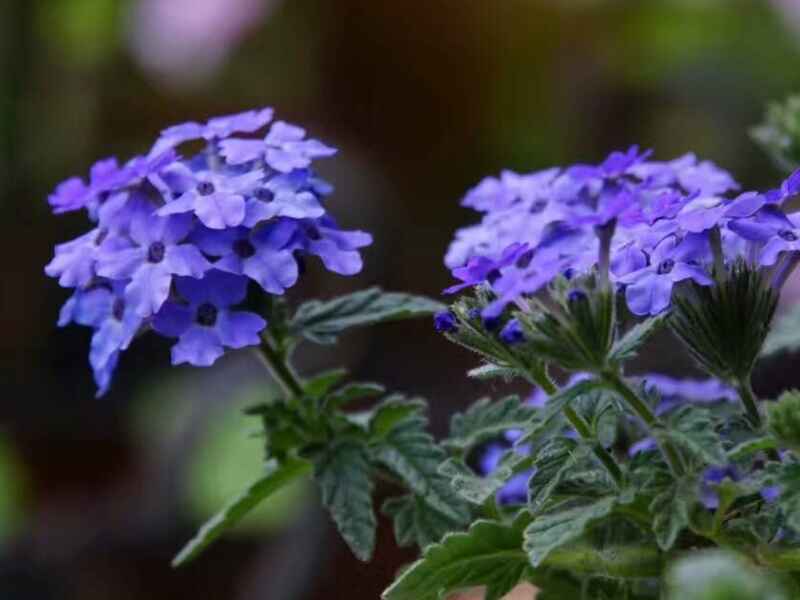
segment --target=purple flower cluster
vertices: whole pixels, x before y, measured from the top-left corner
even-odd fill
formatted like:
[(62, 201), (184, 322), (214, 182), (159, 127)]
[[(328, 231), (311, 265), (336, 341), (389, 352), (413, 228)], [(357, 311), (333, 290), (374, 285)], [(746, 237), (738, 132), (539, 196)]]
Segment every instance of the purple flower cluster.
[(614, 152), (598, 165), (577, 165), (521, 175), (507, 171), (498, 178), (488, 177), (466, 195), (462, 204), (483, 214), (480, 223), (458, 230), (444, 260), (459, 283), (445, 290), (450, 293), (481, 284), (492, 290), (495, 300), (484, 309), (484, 317), (498, 317), (508, 304), (535, 293), (560, 275), (570, 277), (608, 268), (608, 278), (625, 294), (629, 309), (636, 315), (655, 315), (670, 307), (673, 286), (687, 280), (703, 286), (712, 284), (712, 271), (740, 258), (764, 267), (774, 267), (774, 283), (780, 287), (800, 258), (800, 214), (784, 214), (781, 204), (800, 193), (800, 172), (793, 174), (778, 188), (765, 193), (749, 192), (737, 194), (739, 187), (730, 174), (708, 161), (700, 161), (692, 154), (667, 162), (655, 162), (635, 146), (624, 152)]
[[(172, 349), (172, 364), (212, 365), (226, 350), (258, 344), (266, 322), (260, 315), (234, 308), (245, 300), (250, 279), (268, 294), (280, 295), (297, 282), (304, 256), (317, 255), (328, 270), (344, 275), (354, 275), (363, 268), (359, 249), (372, 243), (369, 233), (341, 230), (323, 205), (333, 188), (311, 169), (313, 159), (331, 156), (337, 151), (317, 140), (306, 138), (305, 130), (278, 120), (272, 123), (265, 135), (256, 135), (273, 120), (271, 108), (173, 126), (164, 130), (151, 151), (120, 165), (114, 158), (99, 161), (92, 167), (88, 180), (75, 177), (59, 184), (48, 200), (55, 214), (85, 209), (94, 227), (88, 233), (55, 247), (55, 256), (44, 271), (74, 293), (61, 310), (59, 325), (75, 322), (94, 329), (89, 356), (100, 394), (107, 390), (119, 357), (137, 335), (149, 329), (178, 340)], [(205, 149), (190, 158), (181, 158), (175, 150), (184, 142), (201, 142)]]

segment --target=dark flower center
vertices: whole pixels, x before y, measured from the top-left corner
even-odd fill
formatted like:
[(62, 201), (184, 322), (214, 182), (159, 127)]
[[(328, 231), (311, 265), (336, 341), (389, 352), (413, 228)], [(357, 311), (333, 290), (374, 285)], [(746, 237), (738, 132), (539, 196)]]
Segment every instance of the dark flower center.
[(122, 321), (124, 316), (125, 306), (125, 301), (121, 298), (117, 298), (114, 302), (112, 308), (112, 316), (118, 321)]
[(493, 285), (501, 276), (501, 272), (497, 269), (492, 269), (487, 275), (487, 281), (491, 284)]
[(95, 238), (94, 243), (96, 246), (100, 246), (105, 240), (107, 238), (108, 234), (109, 233), (107, 229), (101, 229), (98, 233)]
[(789, 230), (782, 230), (777, 233), (783, 240), (792, 242), (798, 239), (796, 234)]
[(196, 322), (201, 325), (211, 327), (215, 325), (218, 314), (218, 309), (213, 304), (205, 303), (198, 307), (196, 315)]
[(241, 258), (245, 259), (253, 256), (256, 252), (256, 251), (253, 245), (249, 240), (245, 239), (238, 239), (233, 244), (233, 250), (235, 254)]
[(200, 182), (197, 186), (197, 191), (200, 195), (207, 196), (212, 194), (216, 191), (214, 185), (210, 182)]
[(661, 275), (670, 273), (673, 269), (675, 265), (675, 261), (672, 259), (666, 259), (660, 263), (657, 269), (657, 273)]
[(529, 210), (530, 214), (536, 214), (541, 212), (545, 209), (547, 205), (547, 201), (544, 199), (537, 199), (531, 206)]
[(523, 269), (527, 268), (530, 264), (534, 256), (534, 252), (532, 249), (523, 253), (516, 261), (516, 265), (519, 269)]
[(148, 262), (153, 263), (159, 263), (164, 260), (165, 251), (165, 247), (163, 243), (159, 241), (156, 241), (151, 244), (148, 249), (147, 258)]
[(270, 202), (274, 199), (274, 195), (272, 191), (266, 188), (261, 188), (255, 191), (255, 197), (260, 200), (266, 202)]
[(568, 293), (567, 298), (568, 303), (572, 304), (582, 302), (587, 299), (587, 294), (582, 290), (578, 289), (574, 289)]
[(321, 239), (321, 235), (317, 227), (313, 226), (308, 226), (306, 229), (306, 233), (309, 239), (313, 241), (317, 241)]

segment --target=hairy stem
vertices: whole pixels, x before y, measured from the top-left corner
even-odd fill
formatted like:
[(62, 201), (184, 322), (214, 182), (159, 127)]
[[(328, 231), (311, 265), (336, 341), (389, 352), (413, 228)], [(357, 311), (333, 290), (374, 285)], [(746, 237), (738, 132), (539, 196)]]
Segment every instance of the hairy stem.
[(752, 390), (751, 382), (749, 377), (737, 380), (736, 389), (745, 410), (746, 416), (751, 425), (755, 429), (760, 429), (762, 424), (762, 419), (755, 396)]
[[(659, 419), (646, 404), (616, 371), (608, 370), (601, 374), (603, 381), (612, 389), (617, 392), (630, 409), (639, 417), (650, 431), (662, 427)], [(659, 440), (659, 447), (666, 462), (675, 476), (682, 476), (685, 471), (683, 461), (677, 449), (669, 440)]]
[[(564, 415), (571, 425), (581, 437), (581, 438), (592, 442), (591, 447), (595, 456), (603, 465), (618, 487), (622, 487), (623, 483), (623, 475), (621, 469), (612, 456), (600, 443), (594, 440), (589, 426), (581, 416), (572, 408), (568, 406), (564, 408)], [(543, 376), (533, 377), (535, 383), (541, 387), (548, 395), (552, 395), (558, 392), (558, 388), (545, 372)]]
[(299, 377), (295, 374), (284, 353), (278, 351), (267, 335), (262, 336), (262, 342), (258, 349), (258, 353), (261, 358), (273, 377), (289, 397), (299, 397), (303, 395), (303, 387)]

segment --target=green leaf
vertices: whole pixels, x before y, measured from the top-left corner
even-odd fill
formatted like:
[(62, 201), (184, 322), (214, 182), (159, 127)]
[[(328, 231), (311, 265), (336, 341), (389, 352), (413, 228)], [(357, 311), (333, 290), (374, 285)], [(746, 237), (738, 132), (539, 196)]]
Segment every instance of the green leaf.
[(565, 407), (581, 396), (589, 394), (599, 390), (605, 389), (603, 382), (593, 379), (581, 381), (570, 387), (562, 390), (549, 398), (544, 409), (538, 411), (539, 417), (533, 424), (528, 427), (526, 433), (516, 442), (518, 445), (527, 443), (536, 439), (543, 433), (548, 431), (550, 425), (555, 418), (561, 416)]
[(797, 532), (800, 532), (800, 463), (787, 463), (783, 464), (778, 474), (777, 482), (780, 487), (781, 491), (778, 502), (785, 516), (788, 525)]
[(371, 439), (376, 442), (381, 440), (396, 427), (408, 419), (426, 408), (426, 404), (423, 399), (415, 398), (410, 400), (398, 395), (394, 395), (389, 397), (371, 411), (371, 415), (368, 423)]
[(450, 438), (443, 442), (448, 447), (461, 450), (466, 450), (486, 440), (497, 436), (510, 429), (523, 429), (534, 419), (538, 411), (534, 408), (525, 404), (516, 396), (510, 396), (493, 403), (490, 398), (484, 398), (471, 405), (467, 411), (461, 414), (456, 414), (451, 418)]
[(605, 497), (588, 504), (582, 504), (536, 517), (525, 530), (525, 536), (524, 548), (528, 555), (531, 563), (534, 567), (538, 567), (548, 556), (554, 550), (582, 536), (589, 526), (595, 522), (608, 516), (613, 511), (616, 501), (615, 497)]
[(470, 516), (467, 507), (455, 496), (446, 479), (438, 473), (438, 467), (446, 458), (444, 451), (433, 439), (426, 430), (427, 420), (422, 411), (424, 404), (415, 404), (411, 413), (388, 430), (372, 447), (372, 458), (383, 465), (404, 481), (412, 492), (423, 498), (430, 506), (453, 520), (462, 521)]
[(408, 494), (403, 496), (387, 499), (380, 510), (383, 514), (393, 519), (395, 536), (398, 546), (403, 547), (415, 545), (424, 548), (433, 543), (440, 541), (445, 534), (462, 529), (469, 523), (467, 519), (454, 520), (433, 508), (420, 497), (412, 494)]
[(311, 470), (311, 464), (301, 459), (291, 458), (280, 464), (272, 463), (268, 465), (268, 472), (252, 484), (239, 496), (234, 499), (218, 513), (203, 525), (196, 535), (184, 547), (174, 559), (172, 563), (173, 567), (178, 567), (192, 560), (198, 555), (225, 531), (233, 526), (262, 501), (292, 481), (305, 474)]
[(524, 579), (529, 567), (527, 558), (521, 547), (523, 542), (523, 529), (526, 519), (520, 517), (513, 525), (492, 521), (480, 520), (474, 523), (467, 532), (450, 534), (445, 537), (440, 544), (432, 545), (425, 550), (423, 557), (406, 570), (383, 594), (384, 600), (441, 600), (447, 593), (476, 586), (486, 586), (485, 600), (498, 600)]
[(338, 297), (328, 301), (313, 300), (302, 304), (290, 322), (290, 331), (293, 335), (302, 336), (310, 341), (320, 344), (330, 344), (335, 343), (339, 334), (349, 328), (365, 326), (383, 322), (396, 321), (430, 315), (445, 308), (443, 304), (424, 297), (400, 293), (387, 293), (378, 288), (369, 289)]
[(369, 398), (373, 398), (379, 396), (385, 392), (385, 387), (380, 384), (369, 382), (355, 382), (346, 385), (339, 389), (329, 394), (324, 400), (324, 407), (328, 409), (340, 409), (354, 401)]
[(529, 463), (531, 459), (511, 450), (506, 453), (492, 472), (485, 476), (481, 476), (476, 473), (460, 459), (451, 458), (440, 465), (439, 470), (440, 474), (448, 478), (451, 486), (461, 497), (474, 504), (481, 505), (507, 483), (514, 474), (520, 464)]
[(764, 436), (751, 439), (740, 443), (734, 447), (727, 451), (727, 455), (731, 461), (743, 459), (762, 451), (775, 449), (777, 446), (775, 439), (771, 437)]
[(689, 523), (690, 510), (695, 501), (695, 494), (696, 482), (692, 479), (687, 478), (673, 481), (654, 497), (650, 505), (650, 511), (653, 516), (653, 529), (658, 545), (665, 551), (671, 549), (679, 534)]
[(341, 381), (347, 374), (347, 370), (342, 368), (337, 368), (323, 372), (309, 380), (303, 386), (305, 394), (311, 398), (317, 399), (321, 398), (341, 382)]
[(318, 453), (315, 459), (315, 479), (320, 487), (323, 505), (328, 509), (342, 536), (357, 558), (363, 561), (369, 561), (374, 550), (376, 530), (376, 519), (372, 505), (372, 489), (371, 470), (365, 447), (356, 441), (345, 439), (334, 443)]
[(714, 465), (725, 464), (727, 457), (720, 437), (715, 430), (714, 423), (711, 414), (708, 410), (690, 406), (683, 406), (677, 410), (670, 416), (666, 430), (657, 435), (668, 438), (694, 456), (707, 463)]
[(533, 458), (533, 462), (536, 466), (536, 471), (529, 481), (529, 505), (531, 512), (535, 514), (545, 506), (553, 492), (560, 483), (565, 475), (573, 470), (578, 462), (586, 455), (584, 451), (578, 450), (578, 445), (575, 441), (565, 437), (557, 437), (547, 441), (538, 451)]
[(616, 341), (612, 347), (609, 359), (614, 362), (619, 363), (625, 362), (635, 357), (644, 345), (665, 323), (666, 316), (663, 314), (655, 317), (649, 318), (633, 327), (620, 339)]
[(524, 376), (521, 370), (511, 367), (498, 365), (493, 363), (488, 363), (478, 367), (474, 368), (467, 372), (469, 377), (482, 380), (488, 380), (498, 378), (502, 378), (504, 381), (509, 382), (518, 377)]
[(795, 352), (800, 350), (800, 303), (794, 305), (787, 313), (779, 317), (776, 322), (772, 327), (761, 350), (761, 356), (764, 357), (787, 352)]

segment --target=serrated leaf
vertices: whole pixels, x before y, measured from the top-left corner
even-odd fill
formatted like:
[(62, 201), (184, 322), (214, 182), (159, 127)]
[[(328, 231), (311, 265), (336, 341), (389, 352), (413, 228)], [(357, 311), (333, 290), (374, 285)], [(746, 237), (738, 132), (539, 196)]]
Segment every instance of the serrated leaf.
[(414, 411), (388, 431), (372, 446), (372, 455), (374, 460), (380, 463), (403, 480), (413, 493), (423, 498), (431, 507), (454, 520), (460, 521), (468, 518), (469, 512), (465, 504), (459, 501), (451, 489), (447, 480), (438, 473), (438, 467), (445, 460), (446, 456), (443, 449), (435, 443), (432, 437), (426, 430), (427, 420), (421, 412), (424, 405), (416, 404)]
[(509, 382), (518, 377), (522, 376), (522, 372), (518, 369), (511, 367), (498, 365), (492, 363), (488, 363), (472, 369), (467, 373), (469, 377), (482, 380), (488, 380), (498, 378), (502, 378), (504, 381)]
[(272, 463), (268, 468), (268, 472), (249, 486), (241, 495), (235, 498), (217, 514), (204, 524), (193, 538), (182, 549), (172, 562), (172, 567), (178, 567), (192, 560), (202, 552), (221, 535), (236, 524), (250, 511), (268, 497), (292, 481), (311, 471), (311, 464), (298, 458), (290, 458), (280, 464)]
[(290, 322), (290, 333), (296, 336), (302, 336), (313, 342), (321, 344), (332, 344), (344, 330), (384, 322), (395, 321), (431, 315), (445, 308), (442, 304), (427, 298), (402, 293), (384, 292), (379, 288), (371, 288), (326, 301), (312, 300), (301, 305)]
[(551, 495), (567, 473), (572, 470), (581, 459), (585, 457), (585, 452), (579, 450), (576, 441), (563, 437), (558, 437), (549, 440), (537, 451), (533, 458), (536, 469), (528, 484), (528, 502), (531, 512), (535, 513), (545, 506)]
[(524, 577), (529, 568), (527, 557), (522, 550), (524, 518), (520, 518), (513, 524), (504, 524), (499, 522), (480, 520), (473, 524), (467, 532), (450, 534), (439, 543), (427, 548), (422, 558), (405, 571), (383, 594), (384, 600), (441, 600), (447, 593), (476, 586), (486, 586), (485, 600), (498, 600), (516, 586)]
[(654, 497), (650, 505), (650, 511), (653, 516), (653, 530), (659, 547), (666, 551), (672, 548), (679, 534), (689, 523), (690, 510), (696, 499), (696, 482), (692, 479), (686, 478), (674, 481)]
[(784, 352), (795, 352), (800, 350), (800, 303), (794, 305), (787, 313), (778, 318), (776, 323), (774, 323), (765, 341), (760, 354), (763, 358), (769, 356)]
[(385, 392), (385, 387), (381, 384), (369, 382), (356, 382), (345, 385), (341, 388), (330, 393), (324, 400), (324, 407), (328, 409), (340, 409), (352, 402), (358, 400), (377, 397)]
[(372, 441), (378, 441), (382, 439), (398, 425), (410, 417), (426, 409), (426, 403), (420, 398), (407, 399), (399, 395), (395, 395), (388, 398), (372, 410), (369, 422), (369, 430)]
[(525, 404), (516, 396), (510, 396), (495, 402), (488, 398), (483, 398), (472, 405), (466, 412), (454, 415), (451, 420), (450, 431), (450, 437), (443, 443), (448, 447), (461, 450), (466, 450), (486, 440), (497, 436), (510, 429), (522, 429), (535, 418), (538, 410)]
[(612, 362), (621, 363), (627, 361), (635, 357), (638, 352), (651, 337), (660, 330), (665, 323), (666, 316), (662, 314), (658, 316), (649, 318), (633, 327), (620, 339), (616, 341), (612, 347), (609, 358)]
[(439, 466), (439, 473), (448, 479), (453, 490), (462, 497), (473, 504), (481, 505), (503, 487), (514, 474), (518, 465), (529, 462), (529, 458), (510, 450), (502, 458), (496, 468), (486, 476), (482, 476), (476, 473), (460, 459), (450, 458)]
[(524, 548), (532, 565), (536, 567), (540, 565), (552, 551), (582, 536), (589, 526), (595, 522), (608, 516), (613, 511), (616, 501), (616, 497), (605, 497), (588, 504), (582, 504), (558, 511), (537, 516), (526, 529), (524, 535), (525, 539)]
[(728, 450), (727, 455), (730, 460), (738, 460), (746, 458), (760, 452), (774, 449), (777, 447), (776, 440), (771, 437), (764, 436), (747, 440)]
[(725, 464), (727, 457), (720, 437), (715, 430), (711, 414), (708, 410), (690, 406), (683, 406), (677, 410), (670, 416), (667, 429), (659, 435), (670, 439), (692, 455), (701, 459), (708, 464), (715, 465)]
[(337, 385), (338, 385), (347, 374), (347, 370), (342, 368), (336, 368), (321, 373), (305, 382), (303, 388), (305, 394), (311, 398), (317, 399), (321, 398)]
[(551, 396), (542, 410), (538, 411), (537, 419), (527, 430), (521, 438), (516, 441), (517, 445), (527, 443), (536, 439), (543, 433), (547, 432), (554, 419), (562, 414), (565, 407), (581, 396), (600, 390), (605, 389), (605, 385), (600, 381), (591, 379), (581, 381)]
[(381, 512), (393, 520), (395, 538), (398, 546), (403, 547), (415, 545), (424, 548), (441, 540), (445, 534), (462, 529), (467, 525), (469, 519), (455, 520), (434, 509), (420, 497), (412, 494), (388, 499), (384, 503)]
[(800, 463), (790, 463), (782, 465), (778, 474), (777, 481), (780, 488), (780, 494), (778, 501), (780, 507), (784, 514), (787, 524), (797, 532), (800, 532)]
[(371, 477), (371, 470), (365, 447), (360, 443), (350, 440), (342, 440), (333, 444), (317, 454), (314, 463), (315, 478), (320, 488), (323, 504), (329, 511), (340, 533), (356, 557), (363, 561), (369, 561), (374, 550), (376, 529), (376, 519), (372, 504), (373, 483)]

